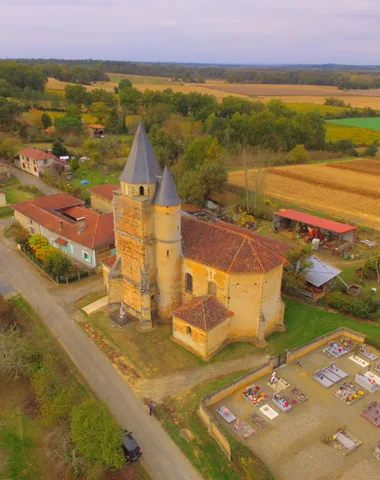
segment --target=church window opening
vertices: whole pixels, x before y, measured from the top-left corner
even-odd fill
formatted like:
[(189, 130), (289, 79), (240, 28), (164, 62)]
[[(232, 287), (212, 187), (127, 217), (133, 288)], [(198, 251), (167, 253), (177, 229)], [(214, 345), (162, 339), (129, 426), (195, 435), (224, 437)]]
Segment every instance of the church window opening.
[(208, 295), (214, 296), (214, 298), (217, 294), (217, 286), (215, 282), (208, 282)]
[(192, 293), (193, 293), (193, 278), (191, 274), (187, 273), (185, 275), (185, 288), (187, 292)]
[(141, 185), (139, 189), (140, 195), (140, 196), (144, 196), (144, 187), (142, 186)]
[(169, 257), (169, 250), (166, 251), (166, 256)]
[(186, 329), (186, 334), (190, 336), (192, 335), (192, 331), (191, 327), (187, 326)]

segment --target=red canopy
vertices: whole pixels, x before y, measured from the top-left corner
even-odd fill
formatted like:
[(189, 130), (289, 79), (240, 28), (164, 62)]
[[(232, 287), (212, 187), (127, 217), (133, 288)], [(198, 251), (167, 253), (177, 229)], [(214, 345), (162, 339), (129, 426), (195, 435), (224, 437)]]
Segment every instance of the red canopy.
[(337, 222), (318, 217), (308, 214), (290, 209), (282, 210), (274, 213), (274, 215), (303, 223), (341, 234), (351, 231), (356, 230), (356, 227), (351, 225)]

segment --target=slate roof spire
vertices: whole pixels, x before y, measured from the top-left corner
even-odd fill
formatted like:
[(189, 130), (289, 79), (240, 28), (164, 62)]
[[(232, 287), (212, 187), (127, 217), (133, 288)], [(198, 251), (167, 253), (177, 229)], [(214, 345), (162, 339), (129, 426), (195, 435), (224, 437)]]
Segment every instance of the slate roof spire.
[(120, 181), (133, 184), (150, 184), (155, 183), (158, 181), (157, 177), (161, 175), (161, 169), (156, 158), (146, 132), (142, 123), (140, 122), (137, 130), (129, 156), (123, 171), (120, 177)]
[(158, 187), (155, 194), (154, 203), (161, 206), (173, 206), (181, 204), (181, 200), (177, 193), (172, 175), (168, 166), (166, 165)]

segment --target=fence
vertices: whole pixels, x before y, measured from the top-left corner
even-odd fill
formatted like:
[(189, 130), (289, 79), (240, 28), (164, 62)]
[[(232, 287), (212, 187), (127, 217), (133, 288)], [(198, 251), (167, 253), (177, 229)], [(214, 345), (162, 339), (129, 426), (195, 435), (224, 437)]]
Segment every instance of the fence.
[(54, 277), (44, 268), (44, 264), (39, 260), (29, 251), (24, 246), (20, 246), (21, 252), (28, 258), (47, 276), (53, 281), (58, 284), (66, 284), (74, 282), (86, 277), (90, 276), (92, 272), (88, 271), (78, 271), (69, 275), (62, 275)]

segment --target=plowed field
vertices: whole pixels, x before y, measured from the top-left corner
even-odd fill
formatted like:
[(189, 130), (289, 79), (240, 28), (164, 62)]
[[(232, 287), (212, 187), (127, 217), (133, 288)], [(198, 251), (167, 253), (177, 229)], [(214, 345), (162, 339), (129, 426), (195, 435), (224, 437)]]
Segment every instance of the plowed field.
[[(347, 222), (351, 221), (380, 229), (380, 165), (374, 160), (363, 159), (354, 161), (313, 165), (302, 165), (272, 168), (268, 169), (265, 175), (262, 190), (265, 195), (308, 208), (327, 213), (343, 219)], [(244, 173), (240, 171), (234, 171), (229, 173), (229, 183), (244, 187)], [(254, 186), (255, 170), (251, 170), (249, 175), (249, 179), (252, 190)]]

